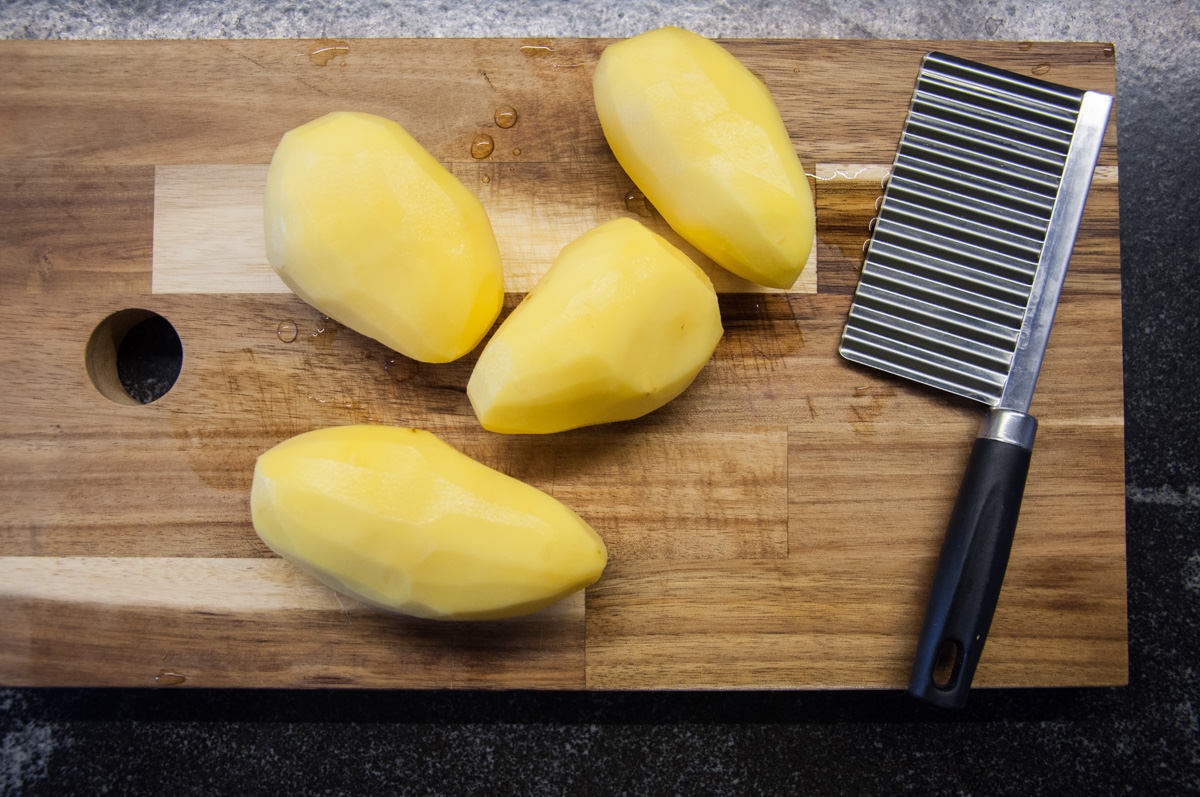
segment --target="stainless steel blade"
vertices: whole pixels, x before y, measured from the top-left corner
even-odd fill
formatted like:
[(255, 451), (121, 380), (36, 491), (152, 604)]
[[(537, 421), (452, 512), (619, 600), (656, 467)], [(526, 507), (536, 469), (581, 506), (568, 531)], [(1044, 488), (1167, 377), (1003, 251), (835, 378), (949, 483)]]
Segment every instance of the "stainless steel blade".
[(840, 347), (843, 357), (996, 407), (1027, 412), (1111, 107), (1110, 96), (1063, 87), (938, 53), (930, 53), (924, 60)]

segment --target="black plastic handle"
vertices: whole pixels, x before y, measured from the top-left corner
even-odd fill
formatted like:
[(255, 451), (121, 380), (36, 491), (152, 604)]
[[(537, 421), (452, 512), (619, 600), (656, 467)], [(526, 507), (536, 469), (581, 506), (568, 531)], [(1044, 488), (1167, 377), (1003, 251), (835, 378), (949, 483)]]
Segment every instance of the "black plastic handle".
[(919, 640), (909, 686), (912, 695), (928, 703), (953, 709), (963, 706), (990, 627), (1011, 548), (1031, 456), (1030, 448), (1000, 440), (983, 437), (976, 439), (952, 514), (940, 557)]

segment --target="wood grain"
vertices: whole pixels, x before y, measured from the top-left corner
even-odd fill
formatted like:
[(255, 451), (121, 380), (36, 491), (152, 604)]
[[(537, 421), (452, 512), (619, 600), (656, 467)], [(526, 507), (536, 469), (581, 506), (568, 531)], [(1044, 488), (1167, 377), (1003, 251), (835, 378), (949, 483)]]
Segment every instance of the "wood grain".
[[(464, 392), (476, 354), (446, 365), (417, 364), (337, 324), (283, 291), (262, 260), (257, 192), (274, 147), (283, 131), (337, 108), (370, 111), (397, 119), (486, 204), (503, 248), (510, 311), (566, 241), (598, 221), (629, 214), (672, 236), (657, 215), (626, 195), (634, 189), (607, 149), (590, 103), (590, 74), (605, 40), (356, 40), (311, 60), (327, 43), (311, 41), (161, 42), (0, 42), (8, 72), (0, 87), (0, 300), (8, 335), (0, 354), (8, 410), (0, 419), (0, 683), (38, 685), (328, 686), (589, 689), (898, 687), (905, 683), (931, 572), (981, 407), (842, 362), (835, 354), (883, 176), (890, 164), (921, 55), (933, 48), (1023, 72), (1049, 63), (1049, 80), (1114, 93), (1114, 63), (1101, 44), (737, 40), (724, 43), (769, 85), (815, 188), (818, 216), (815, 262), (790, 292), (759, 292), (714, 268), (726, 336), (692, 387), (670, 405), (640, 420), (543, 437), (497, 436), (479, 429)], [(248, 489), (255, 456), (301, 431), (342, 423), (386, 423), (426, 427), (477, 459), (548, 491), (581, 513), (609, 543), (610, 568), (589, 592), (517, 623), (439, 624), (391, 616), (342, 598), (275, 558), (249, 525)], [(982, 686), (1118, 685), (1127, 679), (1117, 133), (1113, 114), (1032, 409), (1041, 427), (1006, 583), (976, 683)], [(108, 314), (139, 307), (167, 317), (184, 343), (183, 371), (166, 396), (146, 406), (114, 403), (94, 389), (84, 364), (86, 340)], [(472, 159), (468, 145), (482, 131), (497, 141), (490, 159)], [(518, 124), (503, 130), (492, 122), (497, 106), (517, 108)]]
[[(622, 216), (635, 218), (683, 250), (706, 271), (718, 292), (781, 292), (743, 279), (721, 268), (676, 234), (622, 171), (593, 164), (499, 163), (445, 163), (449, 171), (477, 192), (487, 212), (501, 253), (505, 291), (524, 293), (531, 290), (566, 244), (603, 222)], [(159, 166), (155, 172), (155, 214), (152, 287), (154, 293), (291, 293), (265, 261), (262, 204), (267, 165)], [(805, 268), (789, 291), (816, 293), (816, 251), (814, 247)]]
[[(15, 683), (75, 684), (86, 671), (85, 682), (98, 685), (173, 685), (189, 682), (232, 687), (277, 685), (281, 680), (303, 686), (516, 687), (581, 688), (584, 648), (583, 595), (575, 595), (543, 611), (511, 622), (471, 623), (469, 630), (456, 624), (425, 622), (368, 608), (317, 583), (281, 559), (86, 557), (0, 557), (0, 578), (6, 593), (8, 642), (0, 652), (0, 667)], [(195, 638), (205, 639), (207, 650), (198, 649)], [(127, 639), (135, 628), (138, 645)]]

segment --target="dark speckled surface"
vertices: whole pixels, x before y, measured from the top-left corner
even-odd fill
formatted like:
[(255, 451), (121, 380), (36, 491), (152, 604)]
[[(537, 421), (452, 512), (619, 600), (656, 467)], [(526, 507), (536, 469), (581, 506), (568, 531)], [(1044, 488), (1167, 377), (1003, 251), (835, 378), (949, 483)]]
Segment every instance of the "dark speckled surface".
[(1200, 341), (1200, 242), (1195, 207), (1200, 191), (1200, 8), (1193, 0), (1137, 2), (1005, 4), (919, 0), (788, 3), (649, 0), (628, 11), (602, 2), (452, 3), (359, 1), (273, 5), (247, 0), (105, 2), (9, 0), (0, 9), (0, 36), (35, 38), (628, 35), (671, 21), (710, 36), (1055, 39), (1113, 41), (1117, 51), (1126, 398), (1130, 686), (1113, 690), (976, 690), (966, 710), (953, 715), (919, 706), (894, 692), (637, 694), (266, 692), (0, 689), (0, 794), (192, 793), (491, 793), (1152, 794), (1200, 793), (1200, 405), (1196, 349)]

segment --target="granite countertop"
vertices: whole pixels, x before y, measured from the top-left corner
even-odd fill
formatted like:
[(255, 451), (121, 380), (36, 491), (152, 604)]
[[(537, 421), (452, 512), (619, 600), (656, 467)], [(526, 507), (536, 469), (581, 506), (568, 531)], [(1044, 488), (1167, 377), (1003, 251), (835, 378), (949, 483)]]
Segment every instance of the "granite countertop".
[(428, 36), (624, 36), (672, 22), (709, 36), (1113, 41), (1117, 57), (1124, 323), (1129, 650), (1129, 687), (1079, 690), (977, 690), (965, 711), (951, 714), (919, 706), (898, 692), (615, 694), (74, 690), (0, 689), (0, 793), (197, 792), (281, 793), (312, 792), (823, 793), (1200, 793), (1200, 402), (1196, 347), (1200, 342), (1200, 232), (1191, 203), (1200, 193), (1200, 7), (1193, 2), (1097, 0), (1086, 8), (1060, 0), (1025, 6), (949, 0), (813, 3), (650, 0), (631, 9), (598, 2), (500, 4), (362, 0), (275, 5), (248, 0), (149, 0), (103, 3), (8, 0), (0, 9), (0, 36), (11, 38), (158, 38)]

